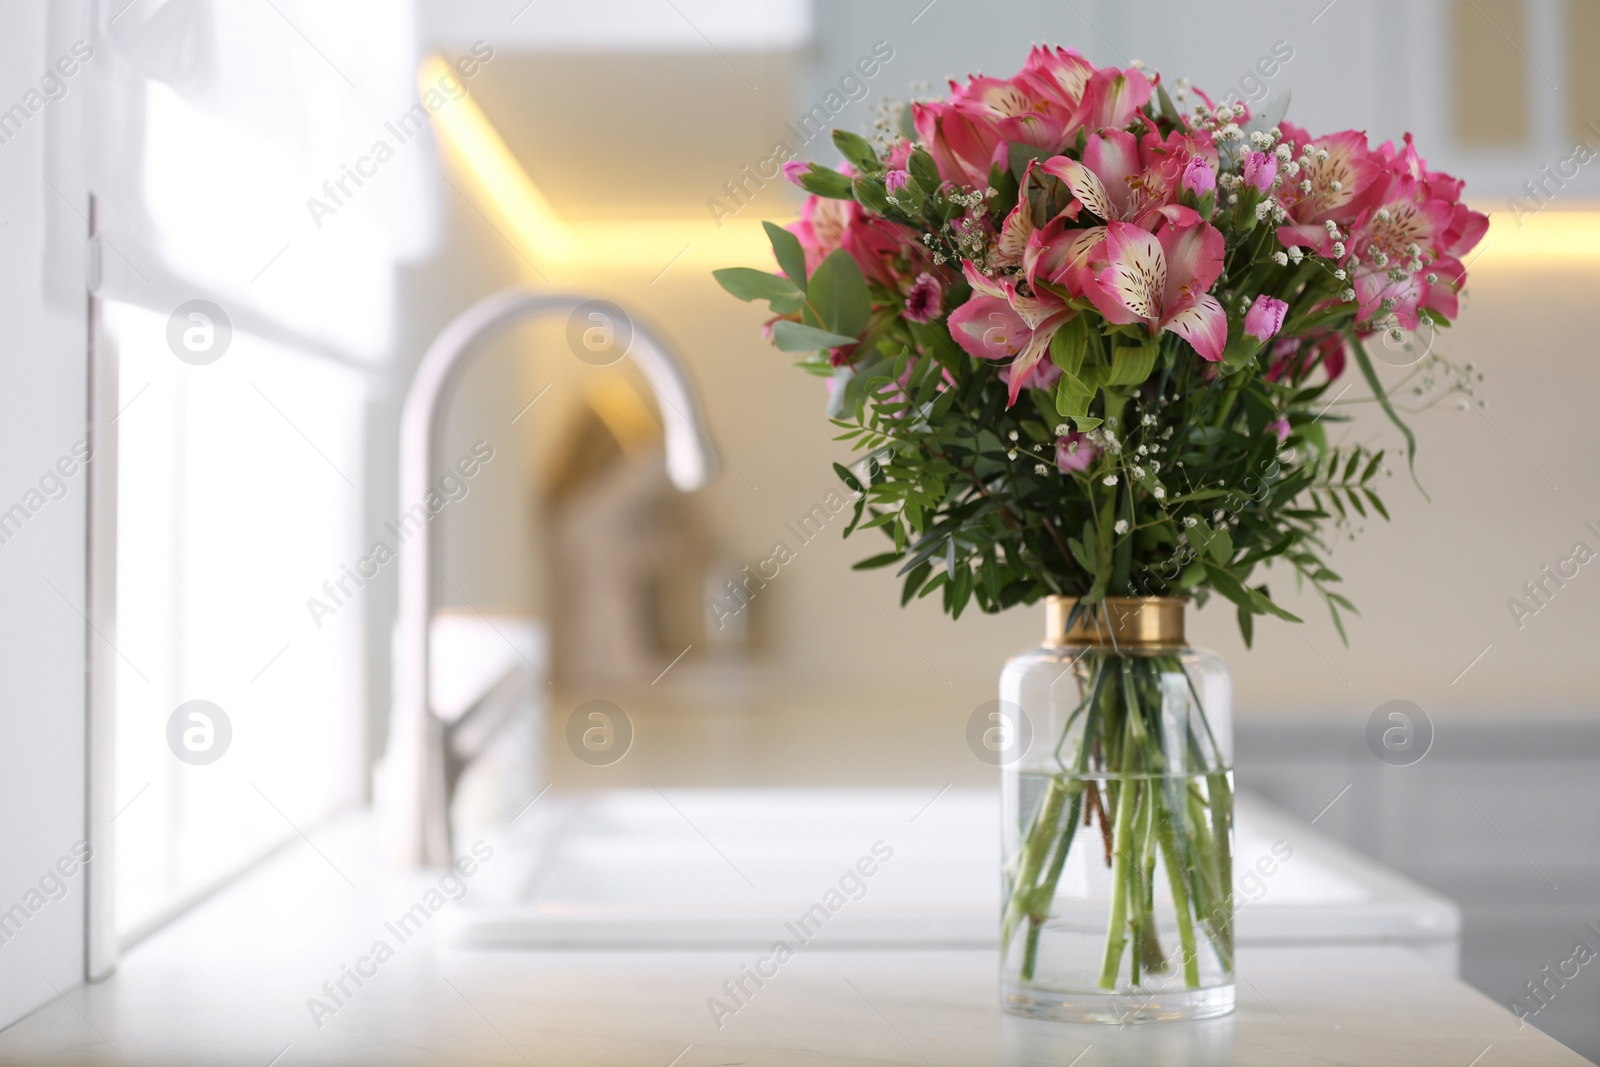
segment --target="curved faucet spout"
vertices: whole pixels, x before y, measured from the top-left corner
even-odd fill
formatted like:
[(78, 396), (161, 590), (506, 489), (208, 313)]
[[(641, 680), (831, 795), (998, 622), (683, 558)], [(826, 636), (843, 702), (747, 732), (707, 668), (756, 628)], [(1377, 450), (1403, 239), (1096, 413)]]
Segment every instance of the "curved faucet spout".
[[(429, 630), (435, 604), (434, 576), (440, 563), (439, 537), (426, 521), (399, 549), (399, 599), (395, 645), (395, 686), (381, 798), (395, 860), (406, 866), (443, 867), (454, 861), (450, 829), (449, 727), (434, 713), (429, 696), (430, 661)], [(486, 297), (462, 312), (441, 331), (420, 362), (403, 405), (400, 432), (400, 485), (402, 506), (425, 500), (438, 467), (444, 409), (465, 367), (494, 337), (513, 326), (540, 317), (569, 316), (591, 298), (511, 288)], [(631, 341), (628, 352), (652, 387), (660, 405), (669, 478), (681, 491), (703, 487), (715, 472), (715, 454), (690, 377), (674, 350), (646, 324), (630, 317)]]

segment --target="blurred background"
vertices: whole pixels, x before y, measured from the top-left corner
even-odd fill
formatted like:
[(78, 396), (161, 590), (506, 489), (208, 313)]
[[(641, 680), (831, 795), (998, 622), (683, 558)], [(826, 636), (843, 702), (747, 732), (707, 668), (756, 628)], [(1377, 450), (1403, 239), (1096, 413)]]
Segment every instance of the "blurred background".
[[(4, 829), (6, 852), (54, 856), (96, 789), (115, 820), (115, 942), (130, 945), (294, 835), (288, 829), (370, 801), (389, 726), (398, 568), (369, 557), (414, 503), (398, 494), (398, 416), (413, 369), (442, 326), (481, 296), (514, 285), (610, 301), (671, 340), (695, 380), (721, 470), (704, 490), (679, 493), (663, 465), (661, 414), (632, 361), (595, 358), (587, 319), (551, 319), (504, 334), (472, 365), (449, 407), (442, 456), (480, 458), (442, 507), (439, 641), (472, 657), (513, 655), (538, 670), (546, 716), (501, 759), (542, 761), (542, 779), (467, 778), (460, 817), (503, 818), (544, 781), (575, 790), (631, 785), (988, 785), (995, 774), (966, 749), (966, 719), (993, 694), (1003, 660), (1040, 639), (1043, 609), (949, 621), (928, 601), (902, 608), (890, 573), (848, 569), (879, 545), (812, 518), (851, 457), (823, 416), (824, 388), (761, 340), (762, 312), (721, 292), (713, 267), (771, 264), (760, 220), (792, 220), (800, 195), (775, 172), (780, 158), (838, 160), (822, 126), (859, 130), (887, 107), (970, 73), (1013, 74), (1033, 41), (1075, 46), (1100, 65), (1133, 61), (1256, 104), (1288, 92), (1290, 118), (1314, 132), (1364, 128), (1375, 143), (1411, 132), (1432, 167), (1457, 174), (1493, 226), (1471, 263), (1466, 310), (1438, 348), (1481, 369), (1486, 409), (1418, 414), (1417, 488), (1397, 458), (1384, 497), (1394, 521), (1369, 520), (1333, 557), (1360, 612), (1344, 644), (1317, 604), (1280, 578), (1271, 591), (1307, 624), (1262, 624), (1247, 652), (1228, 609), (1198, 611), (1190, 636), (1225, 656), (1235, 675), (1240, 784), (1463, 904), (1463, 976), (1503, 1005), (1600, 920), (1600, 573), (1546, 579), (1579, 541), (1599, 549), (1600, 233), (1600, 0), (1412, 0), (1044, 2), (777, 0), (418, 0), (414, 3), (114, 1), (16, 8), (0, 52), (0, 297), (10, 337), (0, 374), (0, 594), (10, 606), (1, 656), (14, 683), (0, 785), (8, 810), (39, 806), (61, 813)], [(170, 759), (164, 729), (174, 706), (201, 697), (227, 709), (236, 774), (200, 779)], [(597, 768), (568, 750), (568, 716), (589, 699), (612, 700), (633, 722), (629, 758)], [(1400, 698), (1431, 721), (1432, 751), (1409, 768), (1375, 761), (1362, 733), (1376, 707)], [(1589, 976), (1534, 1020), (1576, 1049), (1600, 1057), (1600, 981)], [(192, 300), (224, 312), (227, 350), (203, 365), (178, 351)], [(1355, 405), (1338, 436), (1401, 448), (1387, 421)], [(729, 593), (782, 543), (794, 556), (744, 604)], [(41, 481), (83, 441), (87, 396), (95, 471)], [(99, 764), (63, 777), (58, 767), (99, 742)], [(1416, 354), (1386, 350), (1384, 373), (1397, 382)]]

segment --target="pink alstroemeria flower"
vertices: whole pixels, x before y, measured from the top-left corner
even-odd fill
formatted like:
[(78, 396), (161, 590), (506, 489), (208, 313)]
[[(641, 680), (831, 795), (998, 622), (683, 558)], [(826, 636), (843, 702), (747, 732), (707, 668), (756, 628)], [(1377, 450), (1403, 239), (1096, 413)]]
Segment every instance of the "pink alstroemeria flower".
[[(1162, 169), (1144, 164), (1136, 137), (1124, 130), (1108, 129), (1087, 138), (1081, 162), (1065, 156), (1057, 156), (1029, 166), (1059, 179), (1066, 184), (1078, 204), (1106, 222), (1119, 221), (1151, 225), (1161, 216), (1178, 223), (1198, 220), (1197, 212), (1176, 203), (1177, 185)], [(1070, 204), (1065, 214), (1076, 216), (1077, 212)]]
[(850, 221), (851, 208), (856, 206), (854, 202), (814, 196), (809, 196), (802, 206), (800, 218), (786, 228), (798, 238), (805, 256), (807, 273), (814, 271), (825, 257), (839, 247), (844, 233)]
[[(1431, 294), (1410, 277), (1395, 282), (1388, 269), (1403, 264), (1413, 246), (1429, 254), (1454, 221), (1454, 206), (1443, 200), (1429, 198), (1427, 184), (1407, 175), (1391, 176), (1386, 188), (1375, 186), (1375, 207), (1363, 212), (1351, 229), (1349, 248), (1360, 250), (1362, 261), (1352, 281), (1358, 300), (1358, 322), (1365, 322), (1380, 314), (1386, 301), (1393, 300), (1393, 315), (1406, 330), (1418, 328), (1418, 311)], [(1455, 308), (1454, 288), (1450, 288), (1450, 310)]]
[[(1287, 143), (1294, 145), (1297, 153), (1308, 143), (1313, 149), (1312, 156), (1299, 156), (1302, 166), (1298, 181), (1286, 183), (1278, 190), (1277, 198), (1288, 211), (1289, 219), (1278, 231), (1279, 240), (1285, 247), (1297, 244), (1314, 250), (1328, 256), (1333, 242), (1323, 225), (1331, 220), (1343, 228), (1354, 220), (1369, 189), (1382, 175), (1383, 165), (1368, 146), (1366, 135), (1361, 131), (1349, 130), (1314, 139), (1303, 129), (1285, 121), (1280, 124)], [(1301, 182), (1310, 182), (1309, 190), (1301, 190)]]
[(1280, 418), (1271, 422), (1265, 427), (1266, 431), (1274, 434), (1280, 444), (1287, 440), (1290, 433), (1290, 426), (1287, 418)]
[(1013, 281), (986, 276), (970, 261), (963, 261), (963, 272), (973, 290), (972, 297), (948, 316), (947, 325), (953, 337), (968, 354), (978, 359), (1011, 360), (1008, 384), (1008, 405), (1014, 405), (1035, 366), (1046, 353), (1050, 341), (1058, 329), (1076, 313), (1065, 302), (1047, 295), (1030, 297), (1018, 294)]
[(1136, 115), (1151, 99), (1153, 85), (1139, 69), (1130, 67), (1126, 69), (1099, 68), (1091, 78), (1085, 90), (1081, 106), (1071, 125), (1074, 130), (1079, 126), (1091, 130), (1127, 127)]
[(1246, 335), (1264, 343), (1276, 335), (1282, 327), (1288, 307), (1286, 302), (1265, 294), (1259, 294), (1246, 314), (1244, 321), (1244, 331)]
[(1053, 49), (1043, 45), (1034, 45), (1024, 65), (1018, 80), (1025, 82), (1041, 102), (1053, 105), (1065, 115), (1077, 112), (1096, 69), (1077, 50), (1058, 46)]
[(1089, 440), (1086, 434), (1075, 432), (1057, 438), (1056, 461), (1057, 468), (1064, 473), (1084, 471), (1090, 467), (1099, 454), (1099, 448)]
[(1221, 232), (1204, 221), (1188, 225), (1166, 224), (1156, 235), (1128, 223), (1110, 222), (1105, 243), (1108, 266), (1101, 271), (1088, 295), (1107, 321), (1118, 324), (1145, 323), (1153, 336), (1170, 330), (1186, 340), (1206, 361), (1221, 361), (1227, 339), (1227, 318), (1221, 304), (1208, 292), (1222, 272), (1225, 242)]

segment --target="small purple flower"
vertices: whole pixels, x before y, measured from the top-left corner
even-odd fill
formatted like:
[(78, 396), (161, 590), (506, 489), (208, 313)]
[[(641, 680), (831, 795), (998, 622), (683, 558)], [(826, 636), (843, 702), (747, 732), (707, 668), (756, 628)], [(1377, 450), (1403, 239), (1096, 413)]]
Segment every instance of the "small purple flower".
[(1201, 198), (1215, 189), (1216, 183), (1215, 174), (1205, 159), (1195, 156), (1185, 167), (1182, 177), (1182, 187)]
[(1290, 426), (1286, 418), (1280, 418), (1268, 424), (1266, 430), (1274, 434), (1277, 438), (1280, 444), (1286, 440), (1290, 433)]
[(939, 317), (942, 311), (943, 288), (938, 278), (930, 273), (924, 272), (916, 278), (907, 295), (904, 316), (908, 321), (923, 324), (930, 322)]
[(1244, 331), (1246, 335), (1264, 343), (1276, 335), (1282, 327), (1288, 307), (1286, 302), (1265, 294), (1259, 294), (1246, 314), (1244, 321)]
[(908, 171), (901, 169), (889, 169), (885, 176), (886, 190), (891, 194), (896, 193), (907, 186), (909, 179)]
[(1277, 161), (1274, 155), (1258, 152), (1250, 152), (1246, 158), (1242, 170), (1242, 179), (1262, 193), (1269, 193), (1277, 176)]

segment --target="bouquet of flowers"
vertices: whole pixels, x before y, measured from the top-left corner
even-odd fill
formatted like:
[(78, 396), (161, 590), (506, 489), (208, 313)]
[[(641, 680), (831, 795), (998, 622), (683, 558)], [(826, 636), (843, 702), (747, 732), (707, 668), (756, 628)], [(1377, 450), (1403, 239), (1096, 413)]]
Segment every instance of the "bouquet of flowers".
[[(1401, 417), (1450, 397), (1472, 404), (1475, 373), (1431, 351), (1431, 336), (1457, 316), (1466, 254), (1486, 233), (1487, 217), (1460, 204), (1461, 181), (1427, 168), (1409, 139), (1372, 148), (1359, 130), (1316, 136), (1286, 120), (1287, 95), (1256, 112), (1246, 103), (1217, 104), (1182, 78), (1170, 86), (1141, 66), (1097, 69), (1072, 49), (1035, 47), (1014, 78), (972, 77), (948, 94), (880, 117), (868, 137), (835, 130), (842, 166), (787, 162), (787, 176), (811, 195), (790, 227), (767, 226), (781, 274), (733, 267), (715, 275), (734, 297), (770, 303), (769, 340), (829, 382), (829, 415), (865, 461), (835, 470), (857, 496), (851, 531), (878, 527), (891, 543), (857, 567), (899, 566), (904, 602), (938, 593), (952, 617), (974, 602), (987, 613), (1052, 595), (1076, 598), (1075, 616), (1117, 596), (1223, 597), (1234, 605), (1247, 644), (1257, 615), (1300, 621), (1272, 598), (1263, 573), (1274, 564), (1320, 594), (1343, 636), (1342, 611), (1352, 611), (1327, 560), (1333, 542), (1371, 512), (1389, 518), (1375, 486), (1386, 453), (1328, 438), (1341, 406), (1359, 399), (1379, 404), (1414, 455), (1415, 439)], [(1022, 923), (1041, 921), (1059, 864), (1084, 805), (1073, 776), (1128, 774), (1160, 766), (1159, 732), (1138, 729), (1163, 664), (1085, 663), (1083, 705), (1094, 723), (1074, 752), (1057, 752), (1065, 786), (1042, 797), (1012, 871), (1005, 946)], [(1202, 809), (1154, 792), (1149, 839), (1171, 840), (1194, 922), (1231, 967), (1231, 908), (1214, 908), (1231, 890), (1222, 871), (1229, 784), (1218, 775)], [(1140, 848), (1131, 790), (1104, 789), (1091, 807), (1118, 850)], [(1385, 389), (1366, 344), (1410, 353), (1405, 380)], [(1106, 982), (1115, 980), (1126, 938), (1115, 929), (1107, 945)], [(1352, 362), (1366, 388), (1353, 398), (1338, 383)], [(1141, 895), (1130, 888), (1124, 920), (1136, 930)]]

